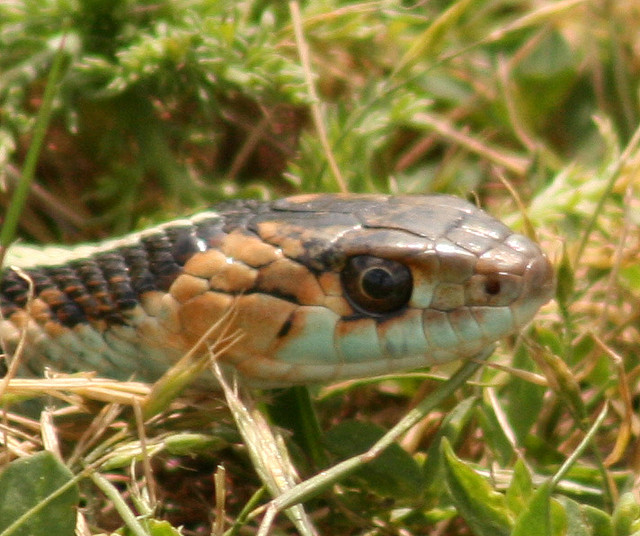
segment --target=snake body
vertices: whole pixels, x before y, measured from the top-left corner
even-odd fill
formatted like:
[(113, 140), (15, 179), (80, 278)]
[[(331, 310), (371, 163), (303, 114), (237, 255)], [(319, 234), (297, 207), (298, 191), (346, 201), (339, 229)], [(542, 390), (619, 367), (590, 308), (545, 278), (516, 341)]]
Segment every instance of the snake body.
[[(66, 250), (45, 249), (39, 256), (30, 247), (28, 259), (11, 250), (0, 284), (0, 337), (8, 354), (13, 353), (22, 332), (26, 332), (24, 369), (39, 374), (45, 366), (67, 372), (91, 370), (117, 378), (154, 379), (196, 344), (220, 318), (244, 335), (221, 356), (222, 361), (256, 384), (279, 385), (319, 382), (405, 370), (477, 355), (501, 337), (519, 331), (551, 296), (553, 289), (552, 267), (537, 245), (466, 201), (445, 195), (407, 196), (320, 194), (305, 195), (269, 202), (243, 201), (225, 203), (187, 219), (177, 220), (109, 242)], [(29, 300), (29, 279), (34, 287)]]

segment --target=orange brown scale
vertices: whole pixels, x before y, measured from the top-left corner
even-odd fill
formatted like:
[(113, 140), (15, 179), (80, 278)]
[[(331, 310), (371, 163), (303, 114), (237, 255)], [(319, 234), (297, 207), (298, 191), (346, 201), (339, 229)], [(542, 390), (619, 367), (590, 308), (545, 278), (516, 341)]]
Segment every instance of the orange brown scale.
[(223, 254), (228, 258), (236, 260), (244, 263), (251, 267), (259, 268), (277, 260), (282, 258), (282, 252), (277, 248), (264, 242), (256, 236), (239, 231), (234, 231), (225, 237), (220, 246)]
[(490, 346), (496, 340), (521, 328), (550, 297), (554, 286), (551, 265), (536, 245), (464, 200), (448, 196), (405, 196), (327, 194), (301, 196), (270, 202), (244, 201), (222, 203), (216, 209), (104, 243), (84, 246), (67, 253), (14, 258), (35, 285), (31, 308), (27, 308), (28, 284), (16, 270), (5, 268), (0, 283), (0, 336), (12, 352), (22, 329), (28, 329), (26, 369), (37, 372), (49, 364), (63, 371), (92, 369), (111, 377), (154, 379), (189, 349), (222, 318), (226, 319), (226, 333), (239, 332), (244, 336), (221, 357), (249, 380), (262, 385), (285, 385), (375, 374), (468, 357)]
[(315, 275), (305, 266), (289, 259), (279, 259), (260, 269), (256, 284), (257, 291), (264, 293), (287, 297), (298, 303), (307, 305), (322, 304), (325, 299), (325, 295)]
[(235, 305), (235, 314), (232, 321), (232, 327), (245, 334), (239, 344), (243, 351), (233, 352), (232, 356), (248, 356), (257, 355), (272, 356), (269, 352), (285, 332), (290, 333), (292, 327), (291, 322), (292, 316), (298, 308), (295, 304), (267, 294), (257, 293), (237, 297)]
[(223, 292), (231, 293), (235, 294), (245, 292), (251, 290), (254, 286), (259, 275), (258, 271), (240, 262), (229, 262), (220, 269), (219, 271), (212, 275), (209, 281), (211, 288)]
[(181, 303), (185, 303), (186, 301), (202, 294), (210, 289), (209, 282), (204, 278), (191, 275), (192, 274), (184, 273), (178, 276), (169, 289), (169, 292), (171, 296)]
[(213, 325), (212, 321), (223, 317), (231, 308), (234, 301), (234, 297), (225, 293), (210, 291), (204, 293), (195, 297), (180, 305), (178, 312), (183, 327), (183, 334), (188, 348), (194, 345), (209, 329)]

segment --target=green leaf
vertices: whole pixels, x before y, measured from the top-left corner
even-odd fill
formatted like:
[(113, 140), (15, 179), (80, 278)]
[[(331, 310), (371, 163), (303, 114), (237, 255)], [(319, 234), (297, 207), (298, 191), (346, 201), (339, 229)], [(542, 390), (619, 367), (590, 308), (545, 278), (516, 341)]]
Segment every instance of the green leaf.
[(632, 533), (634, 524), (640, 517), (640, 507), (632, 492), (627, 492), (622, 495), (613, 513), (612, 519), (614, 532), (615, 536), (627, 536)]
[(516, 522), (512, 536), (546, 536), (550, 534), (550, 509), (549, 505), (550, 495), (550, 482), (546, 481), (535, 493), (531, 499), (521, 512)]
[(569, 306), (574, 293), (575, 283), (575, 275), (569, 254), (564, 247), (562, 257), (558, 267), (557, 275), (556, 298), (561, 308), (566, 310)]
[(297, 386), (286, 389), (274, 390), (268, 408), (269, 415), (275, 424), (280, 427), (292, 431), (294, 440), (301, 448), (315, 465), (322, 467), (329, 464), (322, 443), (322, 434), (309, 392), (308, 388), (303, 386)]
[(620, 268), (619, 273), (620, 283), (636, 296), (640, 295), (640, 267), (636, 264), (632, 264)]
[(551, 498), (551, 481), (546, 481), (538, 488), (519, 515), (517, 519), (511, 536), (564, 536), (566, 533), (566, 515), (564, 510), (560, 504)]
[(514, 449), (496, 415), (493, 407), (489, 404), (485, 403), (480, 405), (478, 409), (478, 420), (483, 431), (483, 435), (486, 439), (489, 448), (495, 458), (497, 463), (501, 466), (506, 466), (510, 463), (514, 456)]
[[(512, 376), (504, 390), (502, 399), (506, 401), (506, 413), (511, 427), (516, 436), (518, 444), (522, 445), (533, 426), (539, 418), (546, 389), (516, 376)], [(521, 344), (514, 355), (513, 367), (532, 372), (537, 370), (526, 346)]]
[[(181, 536), (182, 533), (177, 529), (171, 526), (169, 522), (152, 519), (144, 520), (144, 525), (150, 536)], [(126, 527), (118, 531), (118, 534), (122, 534), (122, 536), (134, 536), (134, 533), (130, 529)]]
[(448, 441), (443, 438), (442, 449), (445, 471), (445, 481), (454, 503), (459, 512), (476, 536), (507, 536), (511, 534), (512, 519), (506, 505), (505, 496), (493, 490), (487, 481), (466, 464), (456, 457)]
[[(55, 527), (55, 536), (73, 536), (76, 523), (76, 508), (79, 496), (77, 485), (73, 485), (48, 501), (50, 495), (56, 492), (73, 478), (73, 474), (54, 456), (48, 452), (41, 452), (27, 458), (19, 459), (9, 464), (0, 475), (0, 536), (52, 536), (52, 527)], [(31, 509), (35, 509), (22, 520), (18, 526), (13, 524)]]
[(431, 488), (437, 486), (441, 489), (442, 474), (443, 470), (442, 466), (441, 445), (442, 439), (446, 437), (451, 444), (456, 445), (470, 419), (473, 415), (475, 405), (478, 400), (474, 397), (470, 397), (462, 401), (452, 410), (447, 415), (443, 421), (427, 452), (426, 460), (423, 466), (423, 474), (426, 480), (426, 487)]
[(613, 534), (610, 517), (604, 512), (590, 506), (590, 511), (584, 506), (573, 500), (563, 496), (558, 499), (564, 508), (567, 518), (567, 527), (566, 536), (612, 536)]
[(581, 506), (581, 510), (585, 518), (587, 523), (591, 529), (591, 534), (595, 536), (613, 536), (614, 533), (612, 521), (611, 517), (604, 511), (589, 505), (585, 504)]
[[(412, 499), (420, 496), (424, 487), (424, 480), (418, 464), (412, 457), (397, 444), (391, 444), (380, 456), (369, 463), (362, 469), (356, 472), (354, 476), (364, 481), (370, 490), (383, 496)], [(363, 453), (384, 435), (384, 429), (372, 424), (353, 421), (345, 421), (327, 432), (325, 439), (329, 451), (338, 458), (345, 459)]]
[(529, 500), (533, 492), (533, 488), (531, 476), (528, 469), (523, 461), (519, 459), (514, 466), (513, 475), (509, 486), (506, 492), (506, 497), (507, 503), (511, 511), (515, 513), (521, 512), (525, 505)]

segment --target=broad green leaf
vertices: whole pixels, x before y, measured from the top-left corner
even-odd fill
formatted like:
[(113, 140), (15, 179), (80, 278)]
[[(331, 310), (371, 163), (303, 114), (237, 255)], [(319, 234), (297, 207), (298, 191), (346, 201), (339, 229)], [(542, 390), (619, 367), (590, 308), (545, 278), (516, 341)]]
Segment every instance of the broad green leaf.
[[(144, 521), (144, 525), (148, 532), (149, 536), (181, 536), (182, 534), (179, 530), (170, 525), (167, 521), (163, 521), (152, 519)], [(123, 536), (134, 536), (134, 533), (130, 529), (125, 527), (117, 532)]]
[[(48, 497), (70, 481), (74, 475), (55, 456), (45, 451), (26, 458), (16, 460), (9, 464), (0, 475), (0, 536), (73, 536), (76, 523), (76, 507), (78, 503), (78, 485), (73, 485), (51, 500), (43, 504)], [(39, 505), (40, 509), (27, 516), (19, 526), (14, 526), (10, 532), (5, 531), (24, 514)]]
[(533, 488), (531, 476), (528, 469), (522, 460), (519, 459), (514, 466), (513, 475), (509, 486), (506, 492), (506, 500), (509, 507), (512, 512), (517, 513), (521, 511), (529, 500), (533, 492)]
[(473, 415), (473, 410), (477, 401), (475, 397), (465, 399), (461, 402), (451, 411), (447, 415), (443, 421), (428, 450), (426, 459), (422, 471), (426, 481), (426, 487), (438, 486), (441, 487), (442, 473), (441, 449), (440, 447), (442, 439), (446, 437), (451, 444), (456, 445), (470, 419)]
[[(383, 496), (389, 496), (397, 498), (416, 498), (421, 494), (424, 487), (424, 480), (418, 464), (412, 457), (397, 444), (393, 444), (377, 458), (353, 475), (365, 481), (370, 490)], [(325, 439), (329, 451), (338, 458), (345, 459), (363, 453), (384, 435), (384, 430), (376, 425), (354, 421), (345, 421), (327, 432)]]
[(498, 464), (502, 466), (508, 465), (513, 458), (514, 454), (514, 450), (503, 429), (495, 413), (494, 408), (490, 405), (485, 403), (480, 405), (478, 409), (478, 419), (489, 448), (495, 457)]
[(545, 481), (536, 491), (528, 502), (524, 507), (517, 519), (511, 536), (564, 536), (566, 533), (566, 515), (560, 504), (551, 498), (551, 485), (550, 481)]
[(566, 536), (613, 536), (613, 527), (611, 521), (611, 517), (603, 511), (591, 506), (581, 504), (565, 496), (560, 496), (558, 500), (564, 508), (567, 518), (567, 527)]
[(549, 500), (550, 500), (550, 483), (546, 481), (535, 493), (523, 509), (516, 522), (512, 536), (550, 536), (550, 525), (551, 527)]
[(322, 443), (322, 432), (310, 397), (309, 388), (302, 386), (297, 386), (286, 389), (274, 390), (268, 406), (268, 413), (275, 425), (293, 432), (293, 440), (304, 452), (308, 458), (317, 466), (325, 466), (329, 464)]
[[(539, 417), (546, 389), (516, 376), (512, 376), (500, 399), (505, 401), (505, 411), (510, 425), (517, 439), (518, 445), (523, 445), (527, 436)], [(518, 369), (529, 371), (537, 371), (534, 363), (530, 356), (526, 345), (520, 345), (514, 357), (513, 366)]]
[(615, 536), (629, 536), (633, 531), (632, 527), (633, 527), (640, 517), (640, 506), (631, 491), (623, 494), (617, 504), (612, 516), (613, 527)]
[(513, 523), (509, 513), (504, 495), (493, 490), (487, 481), (466, 464), (456, 457), (448, 441), (443, 438), (442, 451), (445, 470), (445, 481), (454, 503), (460, 514), (470, 527), (475, 536), (507, 536), (511, 534), (511, 527)]
[(585, 504), (581, 506), (581, 510), (585, 519), (591, 530), (591, 534), (594, 536), (613, 536), (614, 532), (611, 516), (602, 510), (598, 508)]

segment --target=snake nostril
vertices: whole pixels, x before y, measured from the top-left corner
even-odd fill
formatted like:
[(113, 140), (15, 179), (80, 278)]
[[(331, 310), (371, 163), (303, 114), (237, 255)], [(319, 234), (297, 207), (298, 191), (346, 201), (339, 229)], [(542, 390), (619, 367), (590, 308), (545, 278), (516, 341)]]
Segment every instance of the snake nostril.
[(501, 282), (497, 279), (489, 278), (485, 283), (485, 291), (488, 295), (495, 296), (499, 294), (501, 290)]

